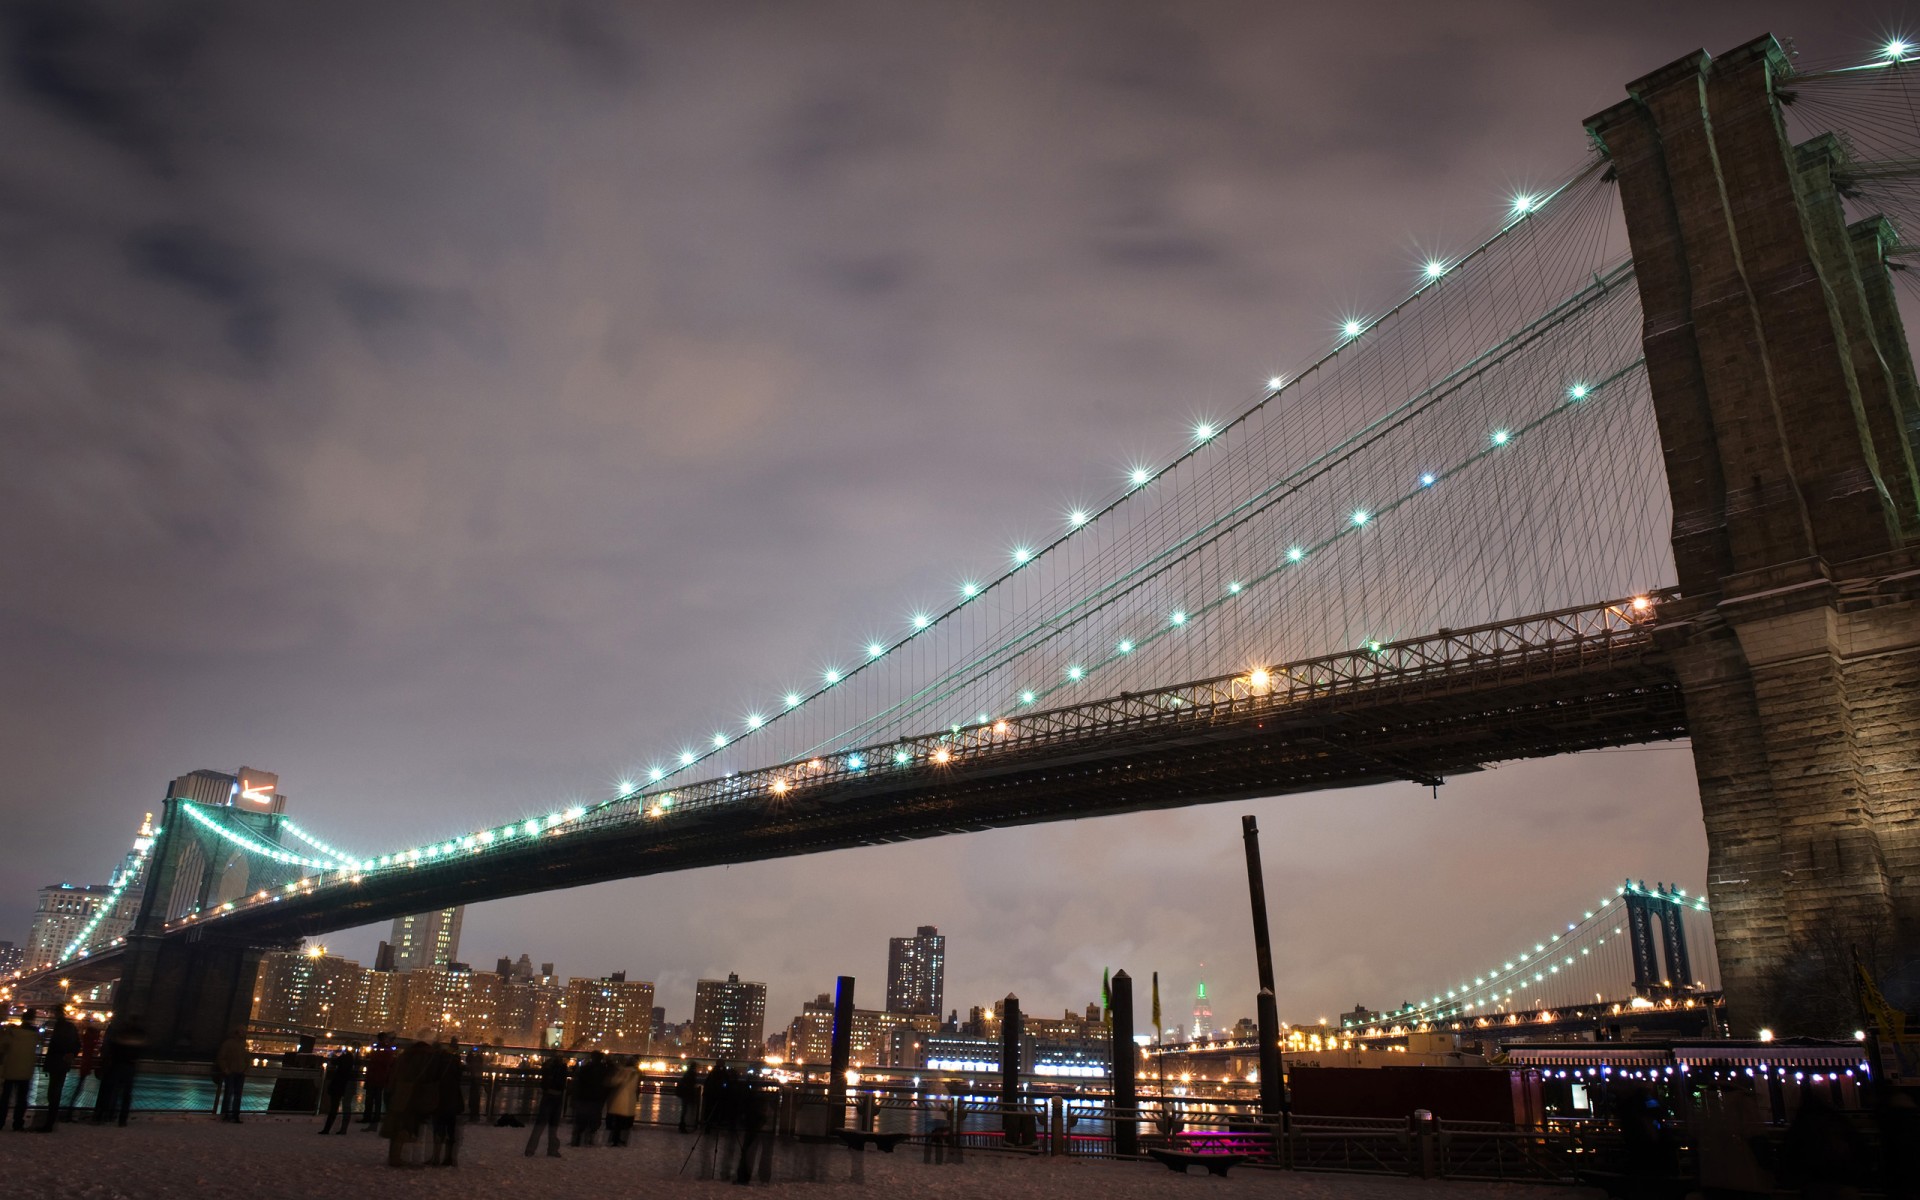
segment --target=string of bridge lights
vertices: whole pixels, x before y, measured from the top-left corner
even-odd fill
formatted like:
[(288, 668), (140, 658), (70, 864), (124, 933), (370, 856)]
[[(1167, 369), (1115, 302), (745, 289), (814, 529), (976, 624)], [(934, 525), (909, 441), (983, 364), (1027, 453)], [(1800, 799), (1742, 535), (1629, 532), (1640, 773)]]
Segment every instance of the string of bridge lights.
[[(1634, 885), (1618, 886), (1614, 895), (1602, 899), (1594, 910), (1586, 911), (1580, 922), (1569, 922), (1565, 931), (1550, 934), (1530, 950), (1517, 953), (1511, 959), (1475, 978), (1471, 986), (1464, 982), (1422, 1005), (1407, 1004), (1390, 1015), (1397, 1020), (1407, 1017), (1425, 1018), (1463, 1013), (1514, 995), (1513, 987), (1500, 992), (1501, 985), (1511, 982), (1544, 982), (1547, 977), (1576, 962), (1575, 956), (1563, 956), (1558, 963), (1548, 963), (1545, 957), (1556, 944), (1579, 933), (1582, 928), (1598, 920), (1602, 923), (1612, 919), (1607, 910), (1627, 894), (1655, 896), (1674, 901), (1683, 907), (1704, 913), (1709, 911), (1705, 897), (1690, 897), (1684, 888), (1662, 894)], [(1450, 999), (1462, 1002), (1445, 1013), (1438, 1012)], [(1484, 996), (1470, 1003), (1464, 1001), (1471, 996)], [(1605, 937), (1596, 939), (1596, 945), (1605, 945)], [(1620, 935), (1622, 927), (1615, 927), (1613, 934)], [(1582, 947), (1581, 956), (1587, 956), (1588, 948)]]
[[(91, 951), (88, 944), (101, 923), (117, 908), (120, 898), (142, 873), (148, 860), (150, 850), (138, 852), (132, 867), (111, 887), (107, 896), (61, 952), (61, 962), (87, 956)], [(156, 829), (153, 836), (157, 839), (161, 831)]]
[[(961, 583), (959, 600), (943, 611), (912, 613), (909, 632), (891, 643), (869, 642), (860, 662), (844, 671), (832, 666), (823, 672), (821, 684), (810, 692), (788, 691), (773, 714), (748, 713), (743, 734), (713, 733), (707, 749), (682, 748), (673, 764), (649, 767), (647, 784), (658, 784), (693, 767), (782, 716), (799, 709), (920, 634), (961, 611), (966, 604), (1057, 547), (1245, 421), (1280, 394), (1329, 363), (1461, 267), (1480, 256), (1600, 166), (1597, 160), (1552, 190), (1513, 196), (1499, 230), (1456, 259), (1429, 258), (1420, 264), (1418, 285), (1400, 301), (1374, 318), (1346, 317), (1341, 321), (1335, 346), (1297, 375), (1271, 377), (1260, 399), (1229, 423), (1202, 421), (1193, 426), (1191, 444), (1161, 469), (1136, 464), (1129, 469), (1126, 488), (1096, 511), (1077, 506), (1066, 514), (1066, 530), (1039, 548), (1021, 545), (1011, 551), (1012, 565), (984, 585), (970, 578)], [(576, 807), (390, 854), (360, 859), (335, 848), (288, 821), (288, 831), (327, 858), (319, 859), (264, 845), (207, 819), (187, 806), (202, 823), (248, 849), (282, 863), (344, 874), (410, 867), (460, 854), (480, 852), (514, 839), (565, 831), (586, 816), (622, 802), (642, 800), (646, 786), (622, 779), (613, 798), (587, 809)], [(1386, 515), (1534, 427), (1543, 417), (1521, 428), (1492, 430), (1486, 447), (1449, 470), (1422, 472), (1414, 489), (1379, 508), (1355, 508), (1348, 524), (1315, 543), (1291, 546), (1280, 564), (1256, 577), (1230, 582), (1223, 595), (1192, 608), (1172, 610), (1163, 626), (1137, 638), (1121, 640), (1109, 655), (1091, 665), (1070, 663), (1062, 680), (1044, 688), (1030, 687), (1018, 693), (1016, 707), (1030, 709), (1054, 693), (1135, 652)], [(1574, 382), (1567, 390), (1567, 404), (1587, 399), (1612, 379), (1596, 384)], [(657, 796), (642, 810), (657, 818), (673, 808), (671, 792)], [(947, 765), (953, 752), (941, 746), (925, 756), (935, 766)], [(898, 748), (891, 755), (894, 766), (909, 766), (915, 756)], [(846, 759), (850, 770), (866, 769), (866, 758), (856, 753)], [(1371, 640), (1366, 649), (1378, 653), (1382, 644)], [(980, 724), (990, 723), (992, 714), (980, 713)], [(788, 790), (775, 780), (775, 795)]]
[[(1412, 304), (1455, 271), (1480, 256), (1604, 164), (1599, 158), (1547, 191), (1518, 193), (1510, 199), (1501, 228), (1467, 253), (1454, 258), (1426, 258), (1419, 266), (1416, 286), (1402, 299), (1376, 317), (1346, 316), (1339, 322), (1335, 346), (1294, 376), (1271, 376), (1257, 401), (1230, 422), (1201, 421), (1192, 426), (1190, 444), (1160, 469), (1138, 463), (1128, 468), (1123, 489), (1111, 500), (1094, 510), (1078, 505), (1065, 513), (1065, 529), (1041, 546), (1019, 544), (1010, 549), (1011, 565), (983, 584), (971, 576), (960, 582), (958, 600), (940, 612), (916, 611), (908, 617), (908, 631), (891, 641), (868, 641), (853, 666), (824, 668), (820, 684), (809, 690), (788, 690), (770, 712), (749, 712), (743, 719), (743, 733), (714, 732), (703, 747), (683, 747), (668, 763), (648, 766), (646, 784), (664, 783), (837, 687), (922, 633), (962, 611), (965, 605), (1054, 550), (1252, 416), (1286, 390), (1328, 364), (1365, 335)], [(647, 789), (631, 780), (621, 780), (613, 797), (594, 807), (600, 808), (635, 798)]]

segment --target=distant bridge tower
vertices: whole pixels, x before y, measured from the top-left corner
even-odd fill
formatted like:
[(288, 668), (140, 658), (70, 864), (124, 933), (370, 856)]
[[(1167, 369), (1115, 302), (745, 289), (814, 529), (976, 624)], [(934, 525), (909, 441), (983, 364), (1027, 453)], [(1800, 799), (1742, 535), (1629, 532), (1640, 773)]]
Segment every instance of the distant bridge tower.
[(191, 1060), (210, 1058), (227, 1031), (247, 1021), (261, 955), (282, 945), (258, 945), (205, 931), (162, 939), (157, 936), (165, 926), (255, 893), (280, 889), (305, 874), (301, 864), (261, 853), (247, 844), (271, 850), (279, 845), (286, 798), (277, 791), (278, 776), (244, 767), (237, 775), (199, 770), (172, 782), (162, 811), (161, 831), (151, 853), (146, 885), (127, 940), (127, 955), (113, 998), (116, 1012), (138, 1016), (145, 1026), (152, 1053)]
[(1767, 36), (1716, 59), (1698, 51), (1627, 86), (1630, 98), (1587, 121), (1616, 171), (1644, 311), (1643, 343), (1673, 504), (1672, 540), (1683, 599), (1662, 607), (1662, 634), (1683, 683), (1709, 847), (1709, 883), (1722, 976), (1737, 1031), (1773, 1023), (1805, 1028), (1815, 1015), (1787, 1011), (1792, 973), (1851, 945), (1874, 948), (1905, 964), (1920, 959), (1920, 768), (1913, 749), (1920, 725), (1919, 482), (1920, 389), (1884, 261), (1894, 233), (1883, 218), (1846, 223), (1841, 202), (1848, 162), (1833, 137), (1790, 146), (1779, 111), (1780, 88), (1791, 85), (1782, 48)]
[[(1634, 972), (1633, 985), (1636, 995), (1649, 998), (1669, 996), (1693, 990), (1694, 980), (1683, 920), (1682, 897), (1662, 884), (1650, 892), (1644, 885), (1628, 881), (1623, 897)], [(1657, 950), (1654, 927), (1657, 921), (1659, 928)]]

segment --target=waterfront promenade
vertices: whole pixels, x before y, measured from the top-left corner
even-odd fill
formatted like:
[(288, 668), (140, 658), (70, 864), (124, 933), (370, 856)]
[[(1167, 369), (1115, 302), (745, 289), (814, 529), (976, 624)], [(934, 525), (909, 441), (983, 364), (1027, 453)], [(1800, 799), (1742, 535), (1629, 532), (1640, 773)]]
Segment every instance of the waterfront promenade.
[[(385, 1197), (476, 1198), (648, 1194), (708, 1194), (732, 1184), (698, 1180), (693, 1166), (675, 1176), (692, 1142), (668, 1131), (641, 1128), (628, 1148), (563, 1148), (563, 1158), (524, 1157), (525, 1130), (466, 1126), (459, 1168), (392, 1170), (384, 1165), (386, 1142), (356, 1129), (345, 1137), (319, 1137), (314, 1119), (255, 1118), (236, 1128), (197, 1116), (137, 1119), (124, 1129), (67, 1123), (53, 1136), (0, 1132), (0, 1176), (9, 1195), (86, 1197), (90, 1200), (227, 1200)], [(1097, 1195), (1106, 1200), (1193, 1195), (1311, 1200), (1415, 1200), (1475, 1197), (1551, 1200), (1599, 1196), (1590, 1190), (1536, 1185), (1412, 1180), (1388, 1177), (1238, 1170), (1224, 1180), (1196, 1174), (1183, 1180), (1150, 1163), (1030, 1158), (1000, 1153), (973, 1153), (958, 1165), (930, 1166), (914, 1147), (864, 1157), (864, 1183), (852, 1183), (850, 1155), (836, 1146), (822, 1151), (820, 1183), (783, 1182), (781, 1170), (766, 1190), (815, 1197), (881, 1195), (1036, 1200)]]

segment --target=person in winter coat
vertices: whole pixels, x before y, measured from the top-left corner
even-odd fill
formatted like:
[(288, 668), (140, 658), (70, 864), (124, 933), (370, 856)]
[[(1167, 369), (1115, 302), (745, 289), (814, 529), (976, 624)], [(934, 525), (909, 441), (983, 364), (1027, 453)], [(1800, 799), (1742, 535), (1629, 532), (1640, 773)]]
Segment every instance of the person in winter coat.
[(558, 1051), (549, 1051), (540, 1065), (540, 1100), (525, 1149), (525, 1156), (533, 1156), (543, 1128), (547, 1136), (547, 1156), (560, 1157), (558, 1131), (569, 1079), (568, 1063)]
[(8, 1110), (12, 1107), (12, 1128), (17, 1131), (24, 1130), (31, 1082), (36, 1063), (40, 1041), (40, 1033), (33, 1023), (37, 1012), (29, 1007), (18, 1022), (0, 1027), (0, 1123), (4, 1123)]
[(397, 1168), (408, 1165), (404, 1159), (405, 1148), (418, 1140), (421, 1125), (431, 1116), (438, 1098), (430, 1079), (433, 1069), (434, 1051), (428, 1043), (416, 1041), (410, 1043), (394, 1058), (387, 1097), (387, 1109), (381, 1128), (381, 1134), (390, 1140), (388, 1166)]
[(123, 1128), (128, 1122), (133, 1090), (139, 1064), (147, 1049), (148, 1040), (142, 1019), (136, 1015), (115, 1016), (104, 1036), (102, 1079), (96, 1103), (95, 1119), (98, 1124), (112, 1118)]
[(320, 1135), (331, 1133), (337, 1116), (339, 1123), (338, 1135), (345, 1135), (352, 1122), (352, 1094), (361, 1072), (360, 1058), (351, 1048), (342, 1048), (335, 1051), (326, 1061), (323, 1080), (322, 1113), (325, 1118)]
[(236, 1029), (229, 1033), (217, 1049), (214, 1061), (214, 1072), (222, 1081), (222, 1105), (221, 1120), (230, 1123), (239, 1123), (246, 1074), (251, 1062), (251, 1054), (242, 1030)]
[(430, 1077), (433, 1089), (432, 1129), (433, 1151), (428, 1165), (453, 1167), (457, 1165), (456, 1158), (459, 1134), (459, 1119), (465, 1108), (464, 1098), (466, 1065), (461, 1058), (457, 1042), (450, 1040), (436, 1048)]
[(87, 1078), (100, 1073), (104, 1030), (99, 1026), (90, 1024), (82, 1028), (80, 1036), (81, 1047), (76, 1061), (77, 1076), (72, 1097), (67, 1102), (66, 1120), (72, 1121)]
[(363, 1106), (364, 1125), (370, 1131), (377, 1131), (381, 1125), (395, 1057), (391, 1033), (382, 1032), (376, 1035), (376, 1040), (365, 1059), (365, 1098)]
[(47, 1078), (44, 1122), (38, 1129), (42, 1132), (54, 1132), (67, 1077), (81, 1048), (80, 1031), (63, 1011), (56, 1011), (54, 1023), (48, 1031), (44, 1067)]
[(697, 1067), (689, 1061), (674, 1086), (674, 1093), (679, 1103), (678, 1130), (681, 1134), (690, 1132), (689, 1117), (697, 1124), (700, 1086)]
[(624, 1146), (628, 1144), (631, 1130), (635, 1124), (639, 1073), (631, 1059), (613, 1061), (609, 1075), (606, 1105), (606, 1122), (609, 1146)]
[(573, 1131), (570, 1145), (577, 1147), (584, 1145), (593, 1146), (602, 1121), (612, 1068), (604, 1051), (595, 1050), (575, 1074), (572, 1107)]

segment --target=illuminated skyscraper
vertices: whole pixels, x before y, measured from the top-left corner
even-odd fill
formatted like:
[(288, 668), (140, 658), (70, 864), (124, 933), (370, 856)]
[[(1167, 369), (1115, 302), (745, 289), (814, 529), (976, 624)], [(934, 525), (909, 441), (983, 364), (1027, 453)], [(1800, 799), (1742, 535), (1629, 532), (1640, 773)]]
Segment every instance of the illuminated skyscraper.
[(934, 926), (921, 926), (914, 937), (899, 937), (890, 939), (887, 997), (887, 1011), (908, 1014), (938, 1014), (943, 1011), (945, 939)]
[(1190, 1035), (1193, 1040), (1198, 1040), (1209, 1036), (1213, 1029), (1213, 1017), (1207, 997), (1205, 984), (1203, 980), (1198, 983), (1196, 1002), (1193, 1009), (1192, 1026)]
[(650, 1048), (654, 988), (652, 982), (628, 981), (622, 971), (603, 979), (570, 978), (565, 990), (564, 1037), (568, 1049), (588, 1050), (599, 1049), (618, 1054), (646, 1054)]
[(394, 919), (389, 940), (393, 953), (393, 970), (403, 972), (432, 967), (444, 967), (457, 960), (464, 905), (433, 912), (406, 916)]
[(702, 980), (697, 982), (694, 1019), (695, 1054), (704, 1058), (759, 1059), (765, 1054), (764, 1035), (766, 988), (764, 983), (739, 981), (737, 974), (730, 973), (726, 981)]

